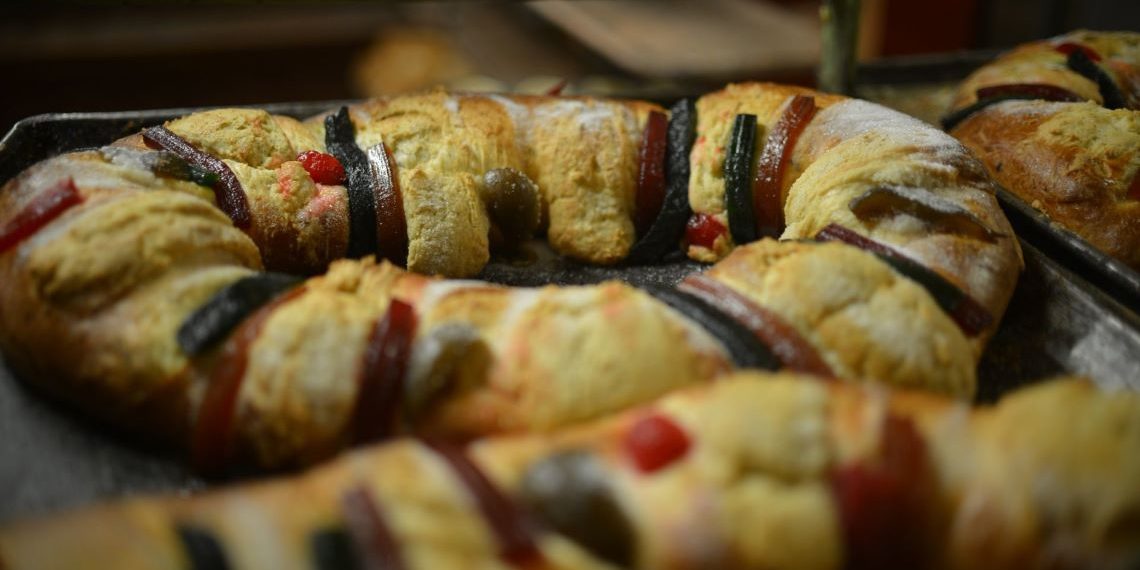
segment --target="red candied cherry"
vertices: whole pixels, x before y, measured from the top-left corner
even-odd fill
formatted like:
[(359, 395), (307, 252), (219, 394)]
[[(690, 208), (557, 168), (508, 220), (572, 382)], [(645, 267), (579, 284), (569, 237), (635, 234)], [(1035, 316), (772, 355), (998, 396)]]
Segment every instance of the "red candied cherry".
[(71, 178), (67, 178), (37, 196), (5, 224), (0, 226), (0, 253), (17, 245), (41, 229), (68, 209), (80, 203), (83, 199)]
[(1094, 62), (1100, 61), (1102, 59), (1099, 53), (1087, 46), (1082, 44), (1071, 42), (1066, 42), (1055, 46), (1054, 50), (1066, 56), (1078, 51), (1083, 53), (1088, 59)]
[(336, 185), (343, 184), (346, 178), (345, 170), (341, 163), (332, 155), (313, 150), (309, 150), (298, 154), (297, 159), (315, 182), (319, 184), (330, 185)]
[(686, 227), (686, 240), (689, 244), (703, 247), (711, 249), (718, 237), (727, 233), (727, 228), (713, 216), (708, 214), (695, 214), (689, 220)]
[(685, 455), (690, 445), (690, 440), (681, 427), (664, 415), (654, 414), (641, 419), (634, 423), (626, 434), (624, 444), (627, 452), (639, 470), (646, 473), (655, 471), (666, 466)]

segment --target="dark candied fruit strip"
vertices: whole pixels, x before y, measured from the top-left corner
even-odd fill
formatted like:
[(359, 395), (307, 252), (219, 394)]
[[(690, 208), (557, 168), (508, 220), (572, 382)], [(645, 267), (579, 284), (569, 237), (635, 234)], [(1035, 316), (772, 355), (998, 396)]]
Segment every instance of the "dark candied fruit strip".
[(633, 567), (637, 535), (615, 495), (606, 472), (595, 455), (587, 450), (570, 450), (553, 454), (529, 466), (520, 483), (520, 499), (535, 516), (548, 527), (573, 541), (598, 558), (624, 568)]
[(1077, 50), (1068, 54), (1066, 64), (1068, 68), (1095, 83), (1103, 100), (1103, 106), (1109, 109), (1120, 109), (1127, 108), (1126, 100), (1120, 88), (1109, 74), (1083, 51)]
[(380, 506), (369, 489), (362, 484), (349, 490), (342, 496), (341, 505), (350, 541), (361, 569), (368, 570), (402, 570), (406, 568), (400, 548), (387, 523)]
[(678, 285), (679, 289), (702, 299), (738, 321), (749, 329), (760, 341), (764, 343), (786, 368), (823, 377), (834, 377), (833, 373), (813, 346), (802, 337), (798, 331), (777, 314), (760, 306), (730, 287), (703, 274), (695, 274), (687, 277)]
[(757, 117), (751, 114), (737, 114), (734, 120), (724, 166), (725, 198), (730, 234), (738, 246), (757, 240), (755, 213), (753, 209), (752, 189), (753, 185), (752, 171), (754, 163)]
[(933, 545), (929, 544), (933, 520), (932, 505), (937, 504), (930, 495), (930, 470), (925, 443), (911, 419), (888, 413), (882, 428), (877, 456), (833, 468), (830, 477), (831, 490), (837, 505), (844, 538), (845, 568), (856, 570), (890, 568), (925, 568)]
[(849, 201), (849, 209), (859, 220), (873, 222), (902, 213), (915, 217), (939, 231), (959, 234), (983, 241), (992, 242), (1005, 235), (990, 228), (974, 214), (963, 207), (949, 200), (944, 199), (918, 188), (902, 186), (876, 186)]
[(693, 99), (682, 99), (671, 108), (668, 126), (666, 150), (666, 187), (664, 201), (653, 223), (633, 246), (627, 258), (628, 264), (645, 264), (658, 261), (672, 251), (677, 251), (692, 212), (689, 200), (690, 156), (696, 133), (696, 109)]
[(345, 183), (346, 174), (343, 165), (332, 155), (313, 150), (309, 150), (301, 153), (297, 156), (297, 160), (316, 183), (326, 185), (337, 185)]
[(667, 416), (660, 414), (652, 414), (641, 418), (632, 424), (626, 432), (623, 441), (624, 450), (641, 473), (651, 473), (661, 469), (680, 459), (687, 453), (691, 443), (685, 431)]
[(532, 237), (537, 230), (541, 220), (541, 197), (538, 189), (532, 180), (519, 170), (508, 167), (502, 167), (489, 170), (484, 173), (479, 189), (479, 196), (493, 225), (498, 229), (507, 247), (513, 247)]
[(369, 443), (389, 437), (394, 430), (398, 410), (403, 397), (412, 344), (416, 332), (417, 320), (413, 306), (393, 297), (385, 314), (377, 320), (372, 330), (362, 358), (358, 383), (358, 392), (352, 417), (352, 432), (355, 443)]
[(472, 325), (452, 322), (433, 326), (415, 338), (415, 346), (410, 355), (401, 407), (401, 420), (403, 424), (415, 425), (416, 419), (435, 402), (437, 397), (446, 393), (455, 385), (455, 380), (460, 378), (461, 369), (474, 358), (483, 358), (489, 348)]
[(979, 303), (941, 275), (902, 255), (883, 255), (878, 256), (900, 273), (924, 287), (942, 308), (967, 336), (976, 336), (992, 324), (993, 316)]
[[(187, 170), (185, 175), (185, 179), (196, 184), (207, 187), (213, 188), (219, 183), (220, 177), (216, 174), (198, 166), (187, 163)], [(162, 175), (162, 172), (156, 170), (156, 174)]]
[(780, 362), (763, 343), (758, 340), (748, 328), (700, 298), (674, 288), (661, 285), (650, 285), (644, 290), (699, 325), (723, 345), (736, 366), (740, 368), (756, 368), (768, 370), (779, 370)]
[(554, 85), (545, 91), (544, 95), (551, 97), (561, 96), (563, 92), (568, 85), (568, 79), (562, 78)]
[(716, 240), (727, 233), (729, 231), (713, 215), (700, 213), (693, 215), (686, 224), (685, 239), (691, 245), (703, 247), (710, 249), (714, 247)]
[(424, 440), (423, 443), (445, 461), (469, 492), (484, 519), (493, 532), (497, 541), (499, 557), (509, 564), (520, 567), (541, 562), (544, 557), (538, 547), (536, 537), (537, 529), (535, 523), (508, 497), (498, 488), (466, 454), (462, 448), (442, 441)]
[(354, 570), (362, 568), (353, 549), (352, 539), (344, 529), (336, 528), (330, 528), (314, 531), (310, 536), (310, 549), (312, 553), (312, 566), (318, 570)]
[(99, 149), (100, 154), (107, 160), (116, 165), (143, 169), (151, 172), (157, 176), (190, 181), (200, 185), (212, 188), (220, 180), (217, 175), (198, 166), (189, 163), (180, 157), (169, 151), (161, 150), (142, 149), (127, 147), (108, 146)]
[(822, 241), (839, 241), (858, 247), (874, 254), (899, 273), (925, 288), (935, 301), (967, 336), (976, 336), (993, 324), (993, 315), (977, 301), (957, 286), (937, 273), (891, 247), (868, 238), (837, 224), (831, 224), (816, 234), (816, 239)]
[(888, 256), (893, 255), (903, 256), (901, 253), (886, 245), (873, 240), (838, 224), (832, 223), (827, 226), (815, 235), (815, 240), (820, 241), (837, 241), (849, 244), (872, 253), (886, 255)]
[(402, 266), (406, 265), (409, 244), (408, 240), (406, 219), (394, 161), (389, 150), (381, 141), (367, 150), (367, 158), (373, 182), (377, 247), (377, 253), (385, 259)]
[(665, 197), (665, 173), (668, 121), (664, 113), (657, 111), (650, 111), (639, 148), (637, 185), (635, 197), (635, 225), (638, 237), (644, 236), (658, 216), (663, 205)]
[(0, 229), (0, 254), (20, 243), (37, 232), (70, 208), (81, 203), (83, 199), (74, 184), (71, 177), (62, 180), (50, 188), (39, 193), (6, 223)]
[(814, 96), (796, 95), (792, 99), (770, 132), (757, 163), (753, 197), (753, 208), (755, 213), (758, 236), (775, 238), (783, 233), (785, 224), (783, 211), (782, 184), (792, 153), (800, 135), (817, 112)]
[(219, 542), (209, 531), (196, 527), (184, 525), (178, 525), (175, 530), (181, 542), (191, 570), (227, 570), (231, 567), (225, 552)]
[(348, 197), (349, 223), (349, 241), (346, 255), (350, 258), (359, 258), (375, 252), (377, 247), (377, 207), (375, 199), (374, 180), (366, 153), (355, 143), (355, 128), (350, 119), (347, 107), (342, 107), (336, 112), (325, 117), (326, 146), (330, 154), (336, 158), (346, 170), (346, 186)]
[(1052, 85), (1036, 83), (1016, 83), (984, 87), (977, 90), (976, 95), (976, 101), (969, 105), (945, 115), (941, 120), (942, 128), (949, 132), (970, 116), (988, 107), (1001, 102), (1011, 100), (1041, 100), (1057, 102), (1077, 102), (1086, 101), (1082, 97), (1064, 88)]
[(215, 193), (215, 198), (220, 209), (229, 216), (236, 227), (243, 229), (249, 228), (252, 223), (252, 217), (246, 195), (239, 180), (230, 168), (222, 160), (196, 148), (183, 138), (162, 126), (156, 126), (144, 130), (142, 134), (144, 140), (149, 146), (161, 148), (173, 153), (189, 163), (200, 167), (216, 175), (219, 180), (212, 186)]
[(267, 320), (277, 308), (302, 294), (305, 287), (297, 287), (264, 306), (246, 320), (235, 334), (231, 336), (223, 346), (219, 359), (210, 371), (208, 384), (198, 410), (191, 436), (191, 463), (198, 472), (210, 476), (223, 474), (230, 464), (233, 453), (233, 428), (238, 398), (248, 362), (251, 345), (260, 334)]
[(976, 99), (986, 99), (997, 97), (1018, 95), (1027, 98), (1039, 99), (1056, 102), (1081, 102), (1086, 99), (1069, 90), (1056, 85), (1041, 83), (1014, 83), (1010, 84), (993, 85), (977, 88), (976, 93)]
[(1055, 46), (1054, 49), (1058, 52), (1067, 56), (1075, 52), (1079, 51), (1083, 53), (1085, 57), (1094, 62), (1101, 61), (1102, 56), (1090, 47), (1076, 42), (1064, 42)]
[(187, 356), (197, 356), (221, 341), (250, 314), (284, 291), (298, 284), (302, 279), (289, 274), (271, 273), (260, 273), (237, 280), (218, 291), (202, 305), (187, 316), (177, 331), (177, 342)]

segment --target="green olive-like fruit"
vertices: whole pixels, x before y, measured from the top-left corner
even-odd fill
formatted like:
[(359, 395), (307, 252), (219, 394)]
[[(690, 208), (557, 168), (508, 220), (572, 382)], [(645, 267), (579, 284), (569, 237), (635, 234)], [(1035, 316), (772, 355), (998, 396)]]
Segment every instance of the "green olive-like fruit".
[(532, 465), (524, 475), (520, 489), (522, 502), (544, 523), (598, 557), (622, 567), (632, 567), (634, 559), (636, 535), (628, 519), (610, 488), (604, 468), (593, 453), (583, 450), (571, 450), (554, 454)]
[(490, 170), (485, 173), (479, 191), (481, 199), (485, 205), (492, 223), (497, 227), (508, 242), (515, 243), (531, 238), (540, 224), (540, 209), (538, 187), (524, 173), (512, 168), (505, 167)]

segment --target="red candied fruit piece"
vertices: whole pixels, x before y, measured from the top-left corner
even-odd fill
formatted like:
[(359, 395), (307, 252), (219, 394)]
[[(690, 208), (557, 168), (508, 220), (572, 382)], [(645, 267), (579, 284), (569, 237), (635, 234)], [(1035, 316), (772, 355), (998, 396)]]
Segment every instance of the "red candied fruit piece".
[(880, 457), (876, 460), (840, 466), (831, 474), (831, 485), (838, 506), (847, 551), (845, 567), (854, 570), (889, 568), (926, 568), (928, 550), (927, 537), (933, 521), (930, 506), (929, 467), (925, 442), (911, 419), (891, 414), (887, 416), (881, 443)]
[(1073, 42), (1066, 42), (1058, 45), (1054, 48), (1056, 51), (1066, 56), (1070, 55), (1075, 52), (1082, 52), (1090, 60), (1094, 62), (1100, 61), (1103, 58), (1095, 50), (1085, 45)]
[(330, 185), (336, 185), (343, 184), (347, 178), (344, 167), (334, 156), (314, 150), (310, 150), (298, 154), (297, 159), (315, 182), (319, 184)]
[(218, 362), (210, 373), (209, 381), (201, 402), (191, 437), (191, 461), (197, 471), (208, 476), (222, 475), (229, 466), (233, 454), (234, 434), (237, 406), (241, 388), (249, 360), (251, 346), (261, 333), (270, 317), (276, 309), (305, 292), (305, 287), (298, 287), (279, 296), (250, 316), (222, 347)]
[(757, 235), (777, 238), (784, 230), (785, 222), (783, 213), (782, 182), (791, 161), (792, 152), (801, 134), (818, 110), (813, 96), (796, 95), (773, 127), (756, 165), (753, 195), (753, 207), (756, 217)]
[(395, 428), (399, 404), (402, 399), (412, 344), (417, 326), (417, 317), (413, 306), (393, 297), (386, 313), (375, 322), (363, 355), (358, 381), (359, 387), (352, 421), (355, 443), (369, 443), (381, 440), (391, 435)]
[(364, 568), (374, 568), (390, 570), (402, 570), (406, 568), (400, 549), (400, 545), (394, 537), (384, 515), (383, 511), (368, 487), (360, 485), (351, 489), (342, 496), (341, 503), (346, 529)]
[(978, 100), (983, 100), (998, 97), (1022, 96), (1057, 102), (1080, 102), (1086, 99), (1069, 90), (1058, 86), (1039, 83), (1010, 83), (982, 87), (976, 90), (976, 96)]
[(624, 443), (626, 450), (640, 471), (647, 473), (655, 471), (670, 464), (684, 455), (690, 447), (690, 440), (684, 431), (673, 421), (666, 416), (655, 414), (638, 420), (627, 432)]
[(548, 89), (545, 93), (546, 96), (556, 97), (562, 95), (562, 93), (568, 85), (568, 80), (564, 78), (557, 83)]
[(639, 151), (639, 170), (635, 200), (635, 225), (638, 236), (643, 236), (650, 228), (660, 213), (664, 202), (666, 185), (665, 172), (668, 120), (664, 113), (657, 111), (651, 111), (648, 117)]
[(34, 234), (68, 209), (82, 202), (82, 198), (74, 184), (73, 179), (68, 178), (61, 181), (55, 186), (41, 193), (34, 198), (6, 224), (0, 227), (0, 253), (17, 245)]
[(702, 213), (693, 215), (688, 222), (686, 228), (686, 240), (689, 244), (703, 247), (711, 249), (717, 238), (727, 233), (727, 228), (712, 215)]

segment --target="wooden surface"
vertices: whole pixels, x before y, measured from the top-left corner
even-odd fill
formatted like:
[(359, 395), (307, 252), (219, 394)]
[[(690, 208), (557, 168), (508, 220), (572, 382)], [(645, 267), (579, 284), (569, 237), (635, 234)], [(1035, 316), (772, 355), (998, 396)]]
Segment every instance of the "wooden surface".
[(817, 16), (814, 11), (792, 10), (776, 4), (746, 0), (708, 0), (703, 2), (672, 0), (658, 2), (582, 0), (575, 2), (535, 2), (531, 8), (619, 66), (632, 73), (648, 77), (741, 77), (814, 68), (819, 56), (819, 40)]

